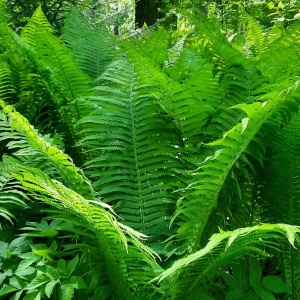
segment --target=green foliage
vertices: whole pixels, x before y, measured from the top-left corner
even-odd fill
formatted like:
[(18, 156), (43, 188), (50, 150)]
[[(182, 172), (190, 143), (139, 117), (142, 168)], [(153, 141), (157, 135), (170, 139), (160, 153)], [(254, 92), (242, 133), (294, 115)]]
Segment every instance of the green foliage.
[(6, 25), (4, 3), (0, 0), (0, 210), (0, 294), (3, 299), (204, 299), (295, 299), (299, 293), (300, 266), (297, 245), (299, 241), (299, 138), (299, 24), (296, 20), (289, 26), (275, 25), (268, 31), (256, 21), (255, 16), (243, 14), (245, 23), (228, 40), (222, 33), (231, 30), (236, 21), (232, 19), (222, 27), (202, 14), (178, 16), (187, 23), (174, 32), (163, 28), (148, 31), (139, 38), (115, 41), (103, 24), (92, 25), (75, 8), (69, 12), (61, 38), (57, 37), (40, 7), (36, 9), (32, 17), (19, 36)]
[(84, 17), (78, 10), (72, 9), (65, 21), (64, 32), (62, 36), (67, 45), (71, 48), (76, 60), (83, 71), (84, 71), (94, 80), (98, 78), (109, 64), (113, 61), (116, 55), (115, 50), (117, 46), (111, 35), (108, 32), (107, 28), (102, 23), (98, 23), (95, 27), (91, 27), (87, 20)]
[[(55, 241), (48, 245), (34, 243), (34, 241), (25, 237), (20, 237), (15, 239), (10, 243), (1, 242), (0, 247), (0, 263), (2, 272), (1, 277), (1, 283), (0, 296), (11, 295), (11, 299), (31, 299), (31, 297), (38, 299), (53, 298), (56, 293), (59, 295), (58, 299), (73, 299), (74, 291), (80, 289), (86, 289), (86, 285), (79, 272), (79, 257), (75, 256), (72, 260), (67, 260), (59, 257), (58, 246)], [(45, 234), (39, 236), (49, 239), (52, 235), (49, 236), (49, 228), (45, 229)], [(43, 224), (31, 224), (39, 227)], [(43, 227), (47, 227), (47, 222), (44, 222)], [(58, 222), (54, 225), (57, 229)]]

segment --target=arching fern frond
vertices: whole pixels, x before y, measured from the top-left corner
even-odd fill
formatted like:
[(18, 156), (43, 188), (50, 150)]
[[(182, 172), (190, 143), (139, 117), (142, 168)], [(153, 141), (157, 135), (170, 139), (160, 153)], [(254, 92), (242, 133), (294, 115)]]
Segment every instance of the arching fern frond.
[[(267, 50), (261, 55), (258, 66), (262, 74), (267, 77), (270, 83), (274, 84), (273, 90), (278, 87), (281, 88), (289, 85), (293, 81), (298, 80), (300, 70), (299, 69), (298, 59), (291, 59), (291, 57), (298, 57), (299, 53), (300, 35), (300, 22), (295, 22), (288, 28), (284, 31), (282, 31), (280, 37), (274, 42), (269, 45)], [(289, 55), (286, 54), (288, 50)]]
[(40, 8), (38, 8), (32, 22), (29, 22), (27, 26), (24, 29), (24, 36), (22, 33), (21, 37), (24, 41), (33, 47), (36, 52), (38, 60), (42, 60), (49, 70), (50, 67), (51, 71), (51, 77), (56, 86), (60, 87), (59, 91), (60, 101), (67, 101), (68, 104), (79, 96), (88, 95), (90, 90), (93, 86), (92, 82), (87, 75), (80, 70), (77, 64), (74, 60), (71, 52), (66, 46), (62, 44), (60, 40), (52, 34), (48, 27), (45, 25), (46, 19)]
[(15, 220), (15, 216), (14, 211), (17, 205), (18, 206), (23, 208), (27, 207), (28, 197), (24, 191), (23, 187), (21, 186), (19, 182), (11, 178), (10, 173), (6, 172), (2, 169), (0, 163), (0, 169), (1, 173), (0, 178), (0, 229), (2, 222), (3, 218), (7, 220), (12, 224)]
[[(19, 180), (26, 189), (32, 193), (35, 199), (46, 203), (60, 211), (59, 216), (83, 228), (87, 229), (87, 238), (84, 243), (90, 244), (89, 250), (94, 260), (92, 265), (101, 272), (94, 274), (97, 276), (99, 293), (103, 299), (140, 299), (145, 298), (150, 293), (154, 291), (152, 287), (148, 283), (151, 278), (153, 278), (155, 269), (160, 270), (159, 266), (154, 262), (154, 253), (139, 241), (141, 238), (145, 238), (145, 236), (119, 223), (114, 215), (106, 210), (108, 206), (99, 202), (95, 203), (85, 199), (79, 194), (72, 190), (67, 188), (61, 183), (48, 177), (42, 172), (36, 169), (26, 167), (16, 164), (9, 159), (3, 161), (10, 172), (11, 176)], [(81, 233), (84, 238), (86, 232), (82, 229)]]
[(168, 59), (168, 53), (169, 33), (163, 28), (161, 28), (156, 31), (152, 32), (150, 35), (148, 34), (138, 40), (131, 40), (130, 42), (136, 46), (139, 50), (142, 53), (151, 60), (156, 67), (161, 68), (163, 67), (165, 63)]
[(93, 192), (88, 181), (81, 170), (74, 165), (72, 159), (66, 154), (56, 147), (51, 145), (40, 136), (33, 128), (29, 123), (28, 120), (21, 115), (11, 106), (6, 104), (0, 99), (0, 106), (5, 114), (9, 117), (9, 120), (11, 129), (21, 133), (25, 136), (30, 147), (34, 149), (37, 148), (55, 167), (60, 174), (62, 179), (65, 184), (71, 187), (76, 191), (78, 191), (85, 196), (93, 198)]
[(155, 67), (151, 61), (136, 49), (130, 45), (123, 44), (130, 62), (134, 63), (140, 72), (144, 74), (152, 84), (152, 85), (157, 87), (157, 92), (160, 100), (160, 104), (169, 115), (176, 123), (183, 137), (188, 145), (195, 147), (195, 143), (199, 143), (199, 133), (201, 133), (201, 129), (207, 122), (211, 113), (211, 108), (207, 107), (201, 97), (197, 98), (198, 94), (190, 90), (188, 86), (183, 85), (171, 79), (165, 74)]
[[(187, 190), (194, 198), (190, 200), (184, 197), (178, 201), (178, 205), (176, 214), (174, 218), (179, 217), (181, 226), (178, 231), (178, 237), (185, 240), (186, 245), (186, 249), (193, 251), (198, 249), (200, 239), (209, 216), (212, 210), (216, 205), (220, 192), (224, 186), (226, 179), (234, 166), (239, 159), (243, 159), (243, 154), (252, 155), (252, 159), (258, 159), (255, 155), (256, 145), (253, 153), (251, 150), (251, 142), (255, 141), (255, 136), (270, 117), (279, 112), (283, 114), (287, 111), (290, 113), (298, 110), (299, 81), (297, 82), (287, 90), (285, 90), (280, 93), (274, 92), (266, 95), (259, 100), (266, 102), (259, 102), (251, 104), (242, 104), (235, 106), (247, 113), (248, 117), (244, 118), (241, 122), (224, 134), (223, 138), (209, 144), (211, 146), (216, 146), (217, 148), (215, 155), (206, 158), (197, 171), (193, 174), (195, 178), (194, 182)], [(242, 160), (247, 164), (247, 160)]]
[(237, 259), (252, 254), (267, 256), (266, 248), (271, 248), (279, 250), (278, 239), (287, 238), (291, 246), (295, 247), (295, 240), (299, 241), (300, 227), (284, 224), (264, 224), (246, 228), (242, 228), (229, 232), (222, 231), (213, 235), (208, 243), (204, 248), (176, 261), (172, 266), (164, 271), (154, 280), (162, 282), (161, 288), (173, 299), (188, 299), (193, 292), (193, 290), (198, 288), (206, 282), (208, 275), (211, 280), (215, 274), (216, 276), (221, 268), (230, 265)]
[(186, 38), (186, 36), (182, 36), (171, 48), (168, 49), (168, 59), (165, 63), (167, 67), (170, 67), (174, 65), (181, 55), (184, 49), (184, 45)]

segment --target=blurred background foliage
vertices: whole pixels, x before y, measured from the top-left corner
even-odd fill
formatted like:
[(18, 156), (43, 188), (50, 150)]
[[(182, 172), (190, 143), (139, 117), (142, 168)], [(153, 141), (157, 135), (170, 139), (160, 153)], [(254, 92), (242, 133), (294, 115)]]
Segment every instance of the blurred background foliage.
[(249, 15), (266, 28), (270, 28), (274, 23), (279, 22), (286, 27), (292, 22), (300, 17), (300, 1), (295, 0), (289, 1), (268, 1), (262, 0), (242, 1), (220, 0), (216, 1), (190, 0), (103, 0), (34, 0), (30, 1), (24, 0), (13, 0), (7, 3), (10, 24), (18, 33), (22, 27), (24, 27), (32, 15), (36, 8), (40, 5), (48, 20), (56, 29), (59, 34), (61, 31), (65, 17), (70, 10), (74, 6), (82, 12), (92, 24), (96, 24), (100, 22), (104, 21), (109, 30), (117, 35), (126, 36), (132, 35), (141, 28), (151, 26), (157, 23), (157, 21), (166, 22), (175, 27), (180, 17), (180, 12), (192, 11), (198, 11), (221, 23), (225, 34), (229, 36), (233, 34), (242, 32), (247, 26), (247, 17)]

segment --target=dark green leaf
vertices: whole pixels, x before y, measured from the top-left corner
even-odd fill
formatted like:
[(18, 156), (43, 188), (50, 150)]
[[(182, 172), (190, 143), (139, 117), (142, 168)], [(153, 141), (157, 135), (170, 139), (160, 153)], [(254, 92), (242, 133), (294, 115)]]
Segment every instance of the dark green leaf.
[(262, 274), (262, 272), (260, 264), (258, 260), (254, 260), (252, 264), (251, 264), (249, 269), (250, 273), (249, 279), (250, 283), (250, 285), (254, 287), (255, 286), (259, 285), (261, 280)]
[(79, 259), (78, 255), (77, 255), (68, 263), (67, 267), (67, 271), (66, 271), (69, 276), (73, 273), (76, 268), (76, 267), (78, 263)]
[(226, 296), (225, 300), (243, 300), (244, 298), (244, 291), (241, 289), (236, 289), (234, 290), (229, 292)]
[(253, 287), (256, 293), (260, 298), (260, 299), (265, 300), (276, 300), (276, 299), (273, 294), (272, 292), (267, 289), (265, 289), (262, 285), (258, 285)]
[(267, 289), (273, 292), (278, 293), (285, 293), (289, 292), (289, 289), (287, 285), (281, 278), (277, 276), (270, 275), (265, 277), (262, 280), (262, 285)]

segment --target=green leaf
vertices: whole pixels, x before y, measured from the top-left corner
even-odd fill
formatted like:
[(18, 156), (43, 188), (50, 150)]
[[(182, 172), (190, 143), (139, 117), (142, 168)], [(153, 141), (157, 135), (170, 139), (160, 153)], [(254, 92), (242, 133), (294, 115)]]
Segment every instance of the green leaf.
[(52, 241), (54, 242), (50, 245), (49, 250), (50, 250), (54, 253), (55, 253), (57, 249), (57, 245), (56, 241)]
[(234, 290), (229, 292), (226, 296), (225, 300), (243, 300), (244, 298), (244, 291), (241, 289), (236, 289)]
[(74, 293), (74, 285), (72, 284), (65, 284), (60, 286), (60, 300), (72, 300)]
[(76, 276), (72, 276), (70, 281), (73, 285), (75, 289), (85, 289), (87, 287), (83, 279), (81, 278), (83, 277)]
[(253, 286), (253, 288), (258, 296), (261, 298), (259, 299), (266, 300), (276, 300), (276, 299), (273, 294), (272, 292), (267, 289), (266, 289), (261, 285), (257, 285), (259, 286)]
[(7, 286), (3, 286), (0, 291), (0, 297), (8, 294), (17, 290), (14, 286), (10, 285), (5, 285)]
[(45, 294), (46, 294), (49, 299), (51, 295), (55, 286), (58, 282), (59, 281), (51, 281), (47, 283), (45, 287)]
[(250, 285), (254, 287), (255, 286), (260, 285), (260, 283), (262, 275), (262, 269), (261, 269), (259, 261), (257, 259), (255, 260), (254, 260), (252, 264), (251, 264), (249, 269), (250, 273), (249, 279), (250, 283)]
[(38, 276), (32, 280), (28, 286), (27, 285), (26, 290), (31, 291), (29, 290), (33, 290), (42, 285), (48, 282), (50, 280), (44, 275), (40, 275)]
[(20, 278), (27, 279), (25, 278), (33, 274), (37, 271), (37, 269), (33, 267), (28, 267), (25, 269), (19, 270), (19, 271), (17, 270), (14, 274), (20, 277)]
[(9, 299), (11, 300), (16, 300), (20, 299), (21, 296), (23, 292), (23, 290), (22, 290), (18, 292), (13, 295), (14, 296)]
[(41, 296), (39, 292), (37, 291), (35, 291), (31, 293), (26, 295), (23, 300), (40, 300), (41, 298)]
[(277, 276), (270, 275), (265, 277), (262, 280), (262, 286), (271, 291), (277, 293), (288, 293), (289, 291), (289, 289), (287, 285), (281, 278)]
[(259, 299), (258, 295), (253, 291), (255, 290), (250, 289), (252, 290), (247, 291), (245, 295), (245, 300), (259, 300)]
[(58, 270), (52, 267), (52, 266), (48, 266), (47, 265), (45, 274), (50, 280), (55, 281), (59, 280), (60, 275)]
[(25, 285), (24, 282), (25, 281), (20, 278), (16, 276), (15, 276), (13, 277), (9, 280), (9, 284), (13, 286), (18, 289), (22, 289)]
[[(238, 289), (240, 284), (236, 279), (236, 278), (226, 273), (221, 274), (222, 278), (231, 289)], [(235, 273), (234, 275), (236, 275)]]
[(74, 271), (78, 263), (79, 259), (78, 255), (77, 255), (68, 263), (67, 268), (67, 274), (70, 276)]
[(66, 261), (62, 259), (60, 259), (57, 263), (57, 270), (58, 270), (60, 274), (63, 274), (67, 276), (69, 275), (66, 273), (67, 268)]
[(39, 257), (35, 256), (34, 257), (27, 259), (22, 260), (19, 264), (18, 269), (17, 267), (17, 272), (23, 270), (25, 270), (31, 265), (39, 259), (37, 258)]

